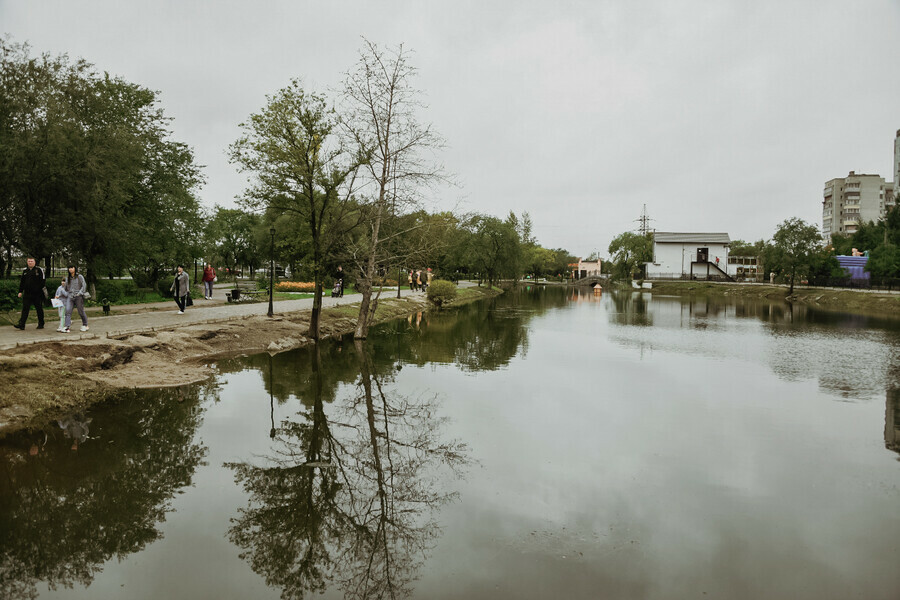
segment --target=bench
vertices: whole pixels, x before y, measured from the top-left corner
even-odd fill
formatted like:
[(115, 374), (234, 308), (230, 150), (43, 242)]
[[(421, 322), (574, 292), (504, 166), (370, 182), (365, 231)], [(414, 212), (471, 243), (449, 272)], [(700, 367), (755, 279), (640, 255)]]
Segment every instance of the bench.
[(268, 296), (268, 290), (261, 290), (255, 287), (243, 286), (239, 285), (228, 291), (227, 302), (234, 302), (257, 301), (263, 296)]

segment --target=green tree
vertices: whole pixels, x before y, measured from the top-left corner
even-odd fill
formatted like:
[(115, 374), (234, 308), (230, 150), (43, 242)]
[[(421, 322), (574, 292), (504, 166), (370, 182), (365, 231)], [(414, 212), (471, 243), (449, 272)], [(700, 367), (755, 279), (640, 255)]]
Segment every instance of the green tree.
[(337, 124), (335, 112), (327, 107), (326, 99), (320, 95), (305, 92), (298, 81), (294, 80), (291, 84), (268, 97), (266, 106), (241, 125), (244, 134), (230, 146), (231, 161), (238, 164), (242, 172), (249, 172), (255, 177), (241, 199), (243, 204), (252, 210), (265, 210), (270, 216), (283, 215), (299, 220), (309, 230), (310, 260), (315, 286), (315, 293), (309, 328), (309, 336), (318, 340), (323, 287), (328, 262), (345, 235), (359, 224), (363, 213), (353, 195), (356, 172), (365, 159), (343, 144), (336, 132)]
[(509, 275), (518, 265), (520, 250), (520, 239), (514, 223), (510, 220), (502, 221), (496, 217), (485, 215), (476, 215), (469, 220), (467, 235), (460, 240), (465, 248), (465, 261), (480, 273), (480, 280), (487, 280), (489, 287), (498, 282), (502, 275)]
[(631, 232), (624, 232), (612, 240), (608, 248), (614, 267), (614, 275), (619, 278), (632, 279), (645, 263), (652, 260), (652, 242), (650, 237)]
[[(205, 234), (210, 249), (233, 271), (240, 265), (249, 266), (251, 278), (255, 269), (261, 262), (262, 254), (259, 237), (256, 230), (260, 227), (262, 220), (258, 214), (251, 213), (238, 209), (227, 209), (216, 205), (214, 216), (207, 222)], [(268, 238), (268, 231), (265, 231), (265, 238)]]
[(154, 258), (165, 260), (158, 250), (189, 248), (198, 235), (199, 206), (192, 192), (202, 179), (188, 147), (170, 139), (170, 121), (159, 107), (157, 93), (109, 74), (98, 75), (85, 60), (70, 61), (67, 56), (30, 58), (27, 46), (0, 41), (0, 193), (6, 210), (0, 225), (0, 243), (44, 259), (55, 253), (84, 264), (88, 281), (92, 286), (100, 270), (120, 270)]
[(798, 276), (808, 275), (819, 258), (823, 245), (821, 236), (816, 226), (808, 224), (800, 218), (795, 217), (786, 220), (779, 226), (773, 237), (775, 256), (775, 260), (789, 281), (789, 294), (793, 293), (795, 281)]

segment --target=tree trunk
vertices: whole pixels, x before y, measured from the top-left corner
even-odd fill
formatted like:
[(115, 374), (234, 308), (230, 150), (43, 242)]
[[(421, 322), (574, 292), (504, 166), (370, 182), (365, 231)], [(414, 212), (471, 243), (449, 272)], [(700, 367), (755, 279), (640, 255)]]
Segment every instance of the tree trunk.
[(356, 330), (354, 334), (354, 339), (366, 339), (373, 314), (375, 306), (371, 301), (372, 291), (375, 272), (375, 263), (381, 220), (381, 211), (379, 208), (373, 227), (373, 234), (368, 256), (364, 275), (360, 285), (362, 296)]
[(323, 286), (323, 281), (324, 277), (322, 265), (322, 260), (319, 243), (319, 238), (314, 228), (313, 244), (314, 278), (315, 287), (314, 292), (313, 306), (311, 312), (309, 328), (307, 335), (315, 340), (319, 340), (320, 332), (320, 315), (322, 306)]

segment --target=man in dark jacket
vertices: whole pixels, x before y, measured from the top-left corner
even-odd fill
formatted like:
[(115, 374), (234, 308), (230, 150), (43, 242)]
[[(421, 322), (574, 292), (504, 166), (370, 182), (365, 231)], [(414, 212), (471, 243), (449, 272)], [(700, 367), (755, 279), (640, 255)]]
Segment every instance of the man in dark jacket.
[(44, 329), (44, 315), (43, 308), (45, 281), (44, 270), (36, 266), (36, 261), (32, 256), (26, 259), (27, 267), (21, 274), (18, 297), (23, 298), (23, 307), (19, 323), (14, 325), (17, 329), (24, 330), (31, 306), (35, 307), (38, 320), (37, 329)]

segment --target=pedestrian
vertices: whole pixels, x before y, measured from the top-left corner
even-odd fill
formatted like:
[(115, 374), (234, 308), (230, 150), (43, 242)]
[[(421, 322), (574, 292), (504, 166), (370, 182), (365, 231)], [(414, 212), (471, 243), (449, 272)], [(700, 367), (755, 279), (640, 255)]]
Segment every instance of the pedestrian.
[(204, 269), (202, 280), (204, 284), (204, 293), (205, 299), (210, 300), (212, 299), (213, 287), (213, 283), (217, 280), (215, 270), (210, 263), (207, 263)]
[(57, 308), (59, 319), (59, 326), (57, 329), (58, 332), (64, 332), (65, 328), (66, 300), (68, 297), (68, 293), (65, 288), (66, 280), (67, 279), (63, 278), (60, 285), (57, 289), (54, 295), (54, 301), (53, 305)]
[(421, 270), (417, 270), (415, 278), (416, 288), (419, 292), (423, 290), (422, 285), (422, 275)]
[(408, 273), (408, 282), (409, 288), (412, 292), (414, 290), (413, 273), (411, 269)]
[[(335, 283), (334, 290), (338, 291), (337, 296), (342, 298), (344, 294), (344, 285), (343, 281), (344, 277), (344, 273), (341, 266), (339, 265), (335, 274)], [(335, 295), (333, 290), (332, 296)]]
[(27, 268), (23, 270), (20, 280), (18, 297), (23, 299), (22, 311), (19, 322), (13, 326), (18, 329), (24, 330), (31, 306), (35, 307), (38, 320), (37, 329), (44, 329), (44, 319), (43, 304), (46, 292), (45, 285), (45, 277), (43, 269), (36, 266), (36, 259), (29, 256), (26, 260)]
[(432, 270), (431, 268), (427, 268), (426, 281), (426, 291), (428, 286), (430, 286), (433, 279), (433, 275)]
[(66, 302), (66, 310), (64, 327), (62, 333), (69, 333), (71, 325), (71, 318), (73, 310), (77, 308), (79, 314), (83, 324), (79, 330), (83, 332), (89, 330), (88, 322), (84, 308), (84, 296), (87, 291), (87, 287), (84, 277), (78, 272), (76, 265), (69, 265), (66, 278), (65, 289), (67, 293)]
[(180, 264), (176, 268), (176, 273), (175, 278), (170, 288), (170, 292), (174, 292), (174, 298), (179, 309), (178, 314), (184, 314), (185, 308), (186, 308), (187, 296), (189, 292), (189, 277), (184, 271), (184, 266)]

